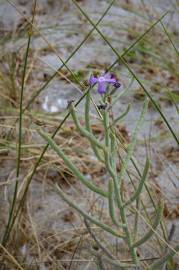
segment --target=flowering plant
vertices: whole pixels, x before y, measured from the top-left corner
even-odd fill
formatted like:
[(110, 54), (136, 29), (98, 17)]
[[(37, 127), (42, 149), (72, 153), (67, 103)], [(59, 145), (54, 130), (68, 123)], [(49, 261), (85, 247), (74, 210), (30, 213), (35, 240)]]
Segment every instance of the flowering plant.
[[(148, 98), (145, 99), (139, 118), (136, 122), (136, 126), (133, 131), (131, 136), (131, 140), (127, 147), (123, 146), (125, 150), (125, 154), (122, 161), (118, 159), (119, 153), (119, 147), (120, 141), (115, 128), (116, 122), (120, 120), (128, 113), (129, 109), (116, 119), (110, 118), (110, 108), (106, 104), (108, 100), (107, 96), (102, 97), (102, 101), (105, 102), (105, 106), (100, 107), (100, 111), (101, 121), (103, 125), (104, 135), (102, 139), (97, 137), (93, 132), (91, 125), (90, 113), (91, 97), (90, 88), (86, 91), (85, 117), (85, 122), (84, 127), (80, 122), (74, 106), (73, 102), (70, 102), (68, 108), (74, 123), (80, 134), (86, 138), (89, 142), (98, 162), (102, 162), (106, 170), (106, 174), (109, 180), (106, 186), (97, 185), (94, 181), (90, 181), (76, 166), (50, 136), (41, 131), (40, 134), (63, 161), (73, 174), (87, 189), (106, 200), (108, 207), (108, 211), (109, 221), (103, 220), (93, 216), (86, 211), (66, 195), (62, 189), (58, 185), (56, 186), (58, 194), (67, 202), (69, 206), (74, 208), (83, 218), (88, 231), (98, 246), (102, 251), (102, 259), (113, 265), (123, 269), (124, 268), (131, 269), (131, 267), (140, 267), (141, 263), (138, 254), (140, 247), (148, 241), (152, 237), (162, 218), (163, 208), (163, 204), (162, 200), (158, 200), (158, 206), (154, 208), (155, 213), (155, 217), (148, 230), (141, 235), (138, 231), (138, 225), (140, 217), (142, 216), (138, 207), (140, 200), (142, 205), (141, 194), (144, 188), (149, 192), (149, 190), (146, 185), (147, 178), (150, 167), (150, 162), (147, 156), (142, 174), (133, 160), (133, 155), (137, 140), (138, 133), (144, 121), (144, 117), (147, 111), (148, 103)], [(92, 231), (90, 223), (100, 227), (105, 232), (116, 238), (121, 240), (127, 247), (131, 257), (130, 262), (122, 262), (107, 249)], [(89, 80), (90, 87), (93, 87), (96, 83), (98, 86), (98, 92), (100, 95), (107, 93), (107, 86), (111, 85), (116, 88), (120, 88), (121, 84), (113, 74), (107, 73), (98, 76), (92, 75)], [(139, 174), (139, 182), (135, 187), (133, 184), (133, 193), (126, 195), (124, 187), (125, 183), (125, 179), (128, 172), (128, 166), (131, 160), (134, 164)], [(146, 270), (156, 270), (161, 263), (166, 260), (167, 256), (164, 257), (150, 265)], [(132, 225), (129, 219), (129, 213), (133, 215), (135, 221)], [(109, 92), (110, 100), (112, 99), (112, 92)], [(120, 171), (117, 169), (120, 161)], [(173, 255), (169, 254), (170, 258)]]
[(121, 84), (116, 78), (114, 74), (109, 73), (105, 73), (99, 76), (92, 75), (89, 80), (89, 84), (92, 86), (96, 84), (98, 84), (98, 93), (102, 94), (106, 93), (107, 87), (107, 85), (111, 84), (112, 85), (116, 88), (118, 88), (122, 85)]

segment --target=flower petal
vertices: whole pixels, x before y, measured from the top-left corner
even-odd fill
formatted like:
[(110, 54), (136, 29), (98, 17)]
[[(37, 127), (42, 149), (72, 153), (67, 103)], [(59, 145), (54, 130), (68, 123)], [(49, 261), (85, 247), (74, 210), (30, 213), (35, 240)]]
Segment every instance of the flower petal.
[(121, 85), (121, 83), (117, 81), (112, 85), (116, 88), (119, 88)]
[(106, 79), (111, 79), (112, 78), (112, 74), (111, 74), (108, 72), (101, 75), (101, 76), (105, 78)]
[(91, 75), (89, 80), (89, 84), (92, 85), (93, 85), (98, 82), (98, 78), (95, 76)]
[(117, 82), (116, 79), (107, 79), (105, 80), (107, 83), (114, 84)]
[(117, 80), (116, 79), (114, 74), (107, 73), (103, 75), (103, 77), (107, 83), (113, 84), (116, 83)]
[(112, 73), (113, 74), (109, 74), (111, 75), (111, 79), (113, 79), (117, 77)]
[(105, 82), (98, 82), (98, 93), (103, 94), (106, 92), (107, 83)]

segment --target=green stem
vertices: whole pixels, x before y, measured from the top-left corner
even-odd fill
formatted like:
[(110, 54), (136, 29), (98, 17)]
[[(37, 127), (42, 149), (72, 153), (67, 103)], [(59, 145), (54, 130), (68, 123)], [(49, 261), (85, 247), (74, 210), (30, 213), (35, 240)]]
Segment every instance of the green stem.
[(97, 146), (104, 151), (105, 151), (105, 146), (96, 139), (95, 136), (88, 131), (82, 127), (77, 117), (74, 107), (75, 106), (71, 103), (69, 106), (69, 110), (72, 116), (74, 122), (77, 128), (81, 134), (89, 140), (92, 144)]
[(141, 245), (147, 241), (154, 233), (154, 231), (155, 231), (157, 227), (160, 223), (162, 217), (163, 211), (163, 202), (161, 201), (158, 207), (156, 215), (156, 218), (153, 224), (151, 229), (140, 239), (133, 244), (133, 247), (136, 247)]
[(144, 171), (139, 184), (137, 190), (136, 188), (135, 192), (130, 198), (124, 205), (125, 206), (129, 205), (130, 204), (137, 199), (140, 194), (141, 194), (144, 183), (146, 180), (150, 164), (149, 159), (147, 158), (145, 166)]
[(109, 180), (108, 189), (108, 198), (109, 212), (111, 219), (116, 226), (118, 227), (122, 227), (122, 228), (126, 227), (126, 225), (121, 223), (119, 223), (119, 222), (116, 218), (115, 208), (114, 199), (114, 185), (112, 180)]
[(127, 109), (123, 112), (125, 113), (123, 113), (118, 117), (115, 119), (114, 120), (112, 123), (108, 128), (109, 128), (116, 125), (116, 123), (123, 119), (128, 113), (130, 110), (130, 103), (127, 107)]
[(59, 187), (60, 186), (56, 185), (56, 189), (58, 193), (64, 201), (66, 201), (69, 205), (70, 206), (75, 209), (85, 218), (90, 221), (94, 224), (101, 228), (107, 232), (117, 237), (123, 238), (125, 237), (121, 234), (113, 230), (112, 228), (105, 224), (95, 218), (91, 216), (79, 207), (77, 204), (73, 203)]
[(137, 122), (136, 126), (132, 134), (132, 137), (131, 142), (127, 149), (127, 154), (125, 159), (122, 165), (122, 166), (119, 177), (119, 182), (121, 186), (122, 180), (126, 172), (126, 169), (128, 164), (132, 157), (134, 149), (136, 144), (137, 138), (137, 136), (142, 124), (143, 124), (145, 114), (146, 114), (148, 106), (148, 99), (146, 98), (144, 102), (143, 107), (141, 112), (140, 117)]
[[(18, 143), (17, 158), (16, 175), (16, 179), (14, 192), (12, 202), (10, 211), (7, 225), (5, 231), (2, 241), (2, 245), (5, 246), (9, 238), (10, 232), (10, 226), (13, 218), (13, 214), (15, 207), (16, 203), (17, 195), (19, 180), (20, 171), (21, 157), (21, 153), (22, 135), (22, 131), (23, 111), (23, 100), (25, 81), (25, 77), (26, 73), (28, 56), (29, 52), (30, 45), (32, 34), (32, 26), (31, 29), (28, 34), (28, 38), (27, 47), (25, 55), (23, 71), (22, 78), (21, 90), (20, 95), (19, 115), (19, 126)], [(32, 21), (32, 25), (33, 23), (35, 14), (36, 2), (35, 0), (34, 5)]]
[(116, 159), (117, 148), (116, 139), (115, 132), (116, 131), (112, 130), (110, 132), (111, 146), (111, 150), (110, 148), (111, 154), (111, 161), (110, 159), (112, 168), (114, 170), (115, 174), (117, 173), (116, 168), (116, 163), (115, 159)]
[(129, 248), (132, 259), (135, 264), (138, 265), (138, 259), (135, 248), (133, 247), (131, 235), (128, 226), (128, 224), (126, 216), (125, 209), (123, 206), (122, 197), (121, 199), (120, 190), (118, 185), (118, 181), (115, 177), (114, 182), (114, 187), (115, 193), (117, 204), (118, 207), (120, 211), (121, 219), (122, 223), (126, 225), (123, 230), (126, 236), (126, 240)]
[[(137, 265), (138, 264), (138, 260), (135, 248), (132, 247), (132, 241), (129, 229), (128, 230), (128, 225), (125, 210), (122, 201), (121, 195), (120, 194), (121, 190), (118, 184), (117, 173), (114, 164), (114, 157), (112, 157), (112, 163), (111, 161), (111, 157), (109, 153), (109, 149), (111, 152), (111, 148), (112, 150), (114, 146), (110, 145), (110, 149), (109, 148), (109, 128), (108, 130), (109, 124), (109, 114), (108, 112), (104, 112), (103, 116), (104, 122), (103, 120), (105, 131), (105, 143), (106, 147), (108, 150), (104, 152), (105, 158), (105, 163), (108, 171), (112, 178), (112, 180), (114, 184), (114, 192), (117, 205), (118, 209), (119, 209), (122, 223), (124, 227), (123, 228), (124, 233), (126, 237), (126, 239), (130, 252), (132, 258), (134, 263)], [(110, 211), (112, 212), (109, 214), (113, 215), (111, 201), (109, 201), (109, 204), (111, 208)], [(114, 136), (112, 139), (114, 145), (114, 139), (115, 139)], [(110, 185), (109, 188), (112, 188), (112, 184), (108, 184)]]
[(136, 206), (137, 212), (135, 214), (134, 222), (133, 237), (133, 242), (136, 241), (138, 233), (139, 218), (140, 204), (140, 193), (138, 197), (136, 200)]
[(148, 270), (158, 270), (160, 267), (162, 265), (174, 256), (179, 250), (179, 245), (176, 245), (174, 249), (175, 250), (171, 250), (165, 255), (160, 259), (150, 265), (147, 269)]
[[(92, 135), (92, 131), (91, 128), (89, 114), (90, 116), (90, 92), (88, 92), (86, 96), (85, 111), (85, 124), (87, 131), (91, 133)], [(104, 160), (103, 160), (99, 151), (95, 144), (94, 144), (90, 142), (91, 146), (91, 147), (93, 150), (95, 154), (99, 161), (104, 162)]]
[[(157, 210), (157, 206), (156, 206), (152, 195), (146, 183), (144, 181), (144, 185), (148, 195), (155, 210), (156, 212)], [(167, 238), (167, 234), (164, 222), (161, 219), (161, 227), (163, 234), (165, 240), (167, 241), (168, 237)], [(136, 163), (132, 157), (131, 161), (138, 174), (140, 178), (142, 177), (141, 173)], [(143, 205), (144, 207), (144, 204)]]
[(105, 110), (104, 109), (103, 116), (103, 120), (105, 132), (105, 144), (108, 149), (110, 145), (109, 127), (108, 129), (109, 125), (109, 112)]
[(169, 33), (164, 25), (162, 21), (160, 22), (162, 26), (164, 31), (172, 45), (177, 55), (178, 56), (179, 56), (179, 52), (177, 48), (171, 38)]
[[(84, 219), (85, 224), (87, 229), (91, 236), (94, 240), (99, 248), (102, 250), (103, 254), (107, 256), (107, 258), (111, 259), (112, 260), (108, 262), (111, 263), (111, 264), (119, 267), (118, 269), (132, 267), (135, 265), (120, 262), (120, 260), (117, 260), (108, 249), (104, 246), (103, 245), (101, 242), (96, 236), (93, 232), (91, 228), (86, 219)], [(104, 259), (104, 257), (100, 256), (103, 257), (100, 259)]]
[(104, 191), (95, 185), (93, 184), (84, 177), (84, 176), (78, 169), (69, 159), (63, 152), (59, 147), (53, 140), (52, 138), (45, 133), (41, 131), (39, 131), (39, 134), (46, 140), (53, 150), (57, 153), (60, 158), (62, 158), (65, 164), (78, 179), (87, 187), (94, 192), (95, 192), (103, 196), (104, 197), (108, 197), (108, 193)]

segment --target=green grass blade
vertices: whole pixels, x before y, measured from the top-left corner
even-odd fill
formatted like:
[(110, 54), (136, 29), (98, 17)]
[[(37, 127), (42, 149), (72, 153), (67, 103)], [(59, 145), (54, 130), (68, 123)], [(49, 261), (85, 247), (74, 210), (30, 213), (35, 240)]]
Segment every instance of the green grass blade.
[[(12, 221), (14, 211), (16, 202), (18, 187), (20, 170), (21, 156), (22, 132), (22, 128), (23, 114), (23, 101), (25, 82), (25, 78), (26, 74), (28, 57), (29, 53), (30, 46), (32, 34), (32, 26), (31, 29), (28, 34), (29, 34), (28, 38), (27, 47), (25, 55), (24, 64), (23, 70), (21, 87), (20, 96), (19, 115), (19, 128), (18, 133), (19, 131), (18, 137), (18, 141), (17, 158), (16, 175), (16, 179), (14, 192), (12, 202), (10, 211), (8, 221), (2, 241), (2, 245), (5, 246), (9, 238), (10, 232), (10, 225)], [(33, 24), (35, 13), (36, 4), (36, 0), (35, 0), (34, 5), (32, 21), (32, 25)]]
[(175, 51), (177, 55), (178, 56), (179, 56), (179, 52), (177, 48), (171, 38), (169, 33), (164, 25), (162, 21), (160, 21), (161, 25), (162, 25), (163, 29), (169, 40)]

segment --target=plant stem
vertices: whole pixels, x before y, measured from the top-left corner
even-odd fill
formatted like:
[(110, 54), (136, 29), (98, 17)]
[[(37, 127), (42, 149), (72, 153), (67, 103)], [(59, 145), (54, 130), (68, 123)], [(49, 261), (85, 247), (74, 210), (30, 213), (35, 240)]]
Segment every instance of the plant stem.
[[(14, 192), (12, 202), (10, 211), (8, 221), (2, 241), (2, 245), (5, 246), (9, 238), (10, 231), (10, 226), (12, 221), (14, 209), (15, 209), (17, 195), (19, 179), (20, 172), (21, 154), (22, 135), (22, 131), (23, 111), (23, 100), (25, 81), (25, 77), (26, 73), (28, 56), (29, 52), (30, 45), (32, 34), (32, 26), (28, 34), (28, 38), (27, 47), (25, 55), (23, 71), (22, 78), (21, 89), (20, 96), (19, 115), (19, 128), (18, 141), (17, 158), (16, 175), (16, 179)], [(33, 11), (32, 24), (33, 24), (35, 14), (36, 4), (36, 0), (35, 0), (34, 5)]]

